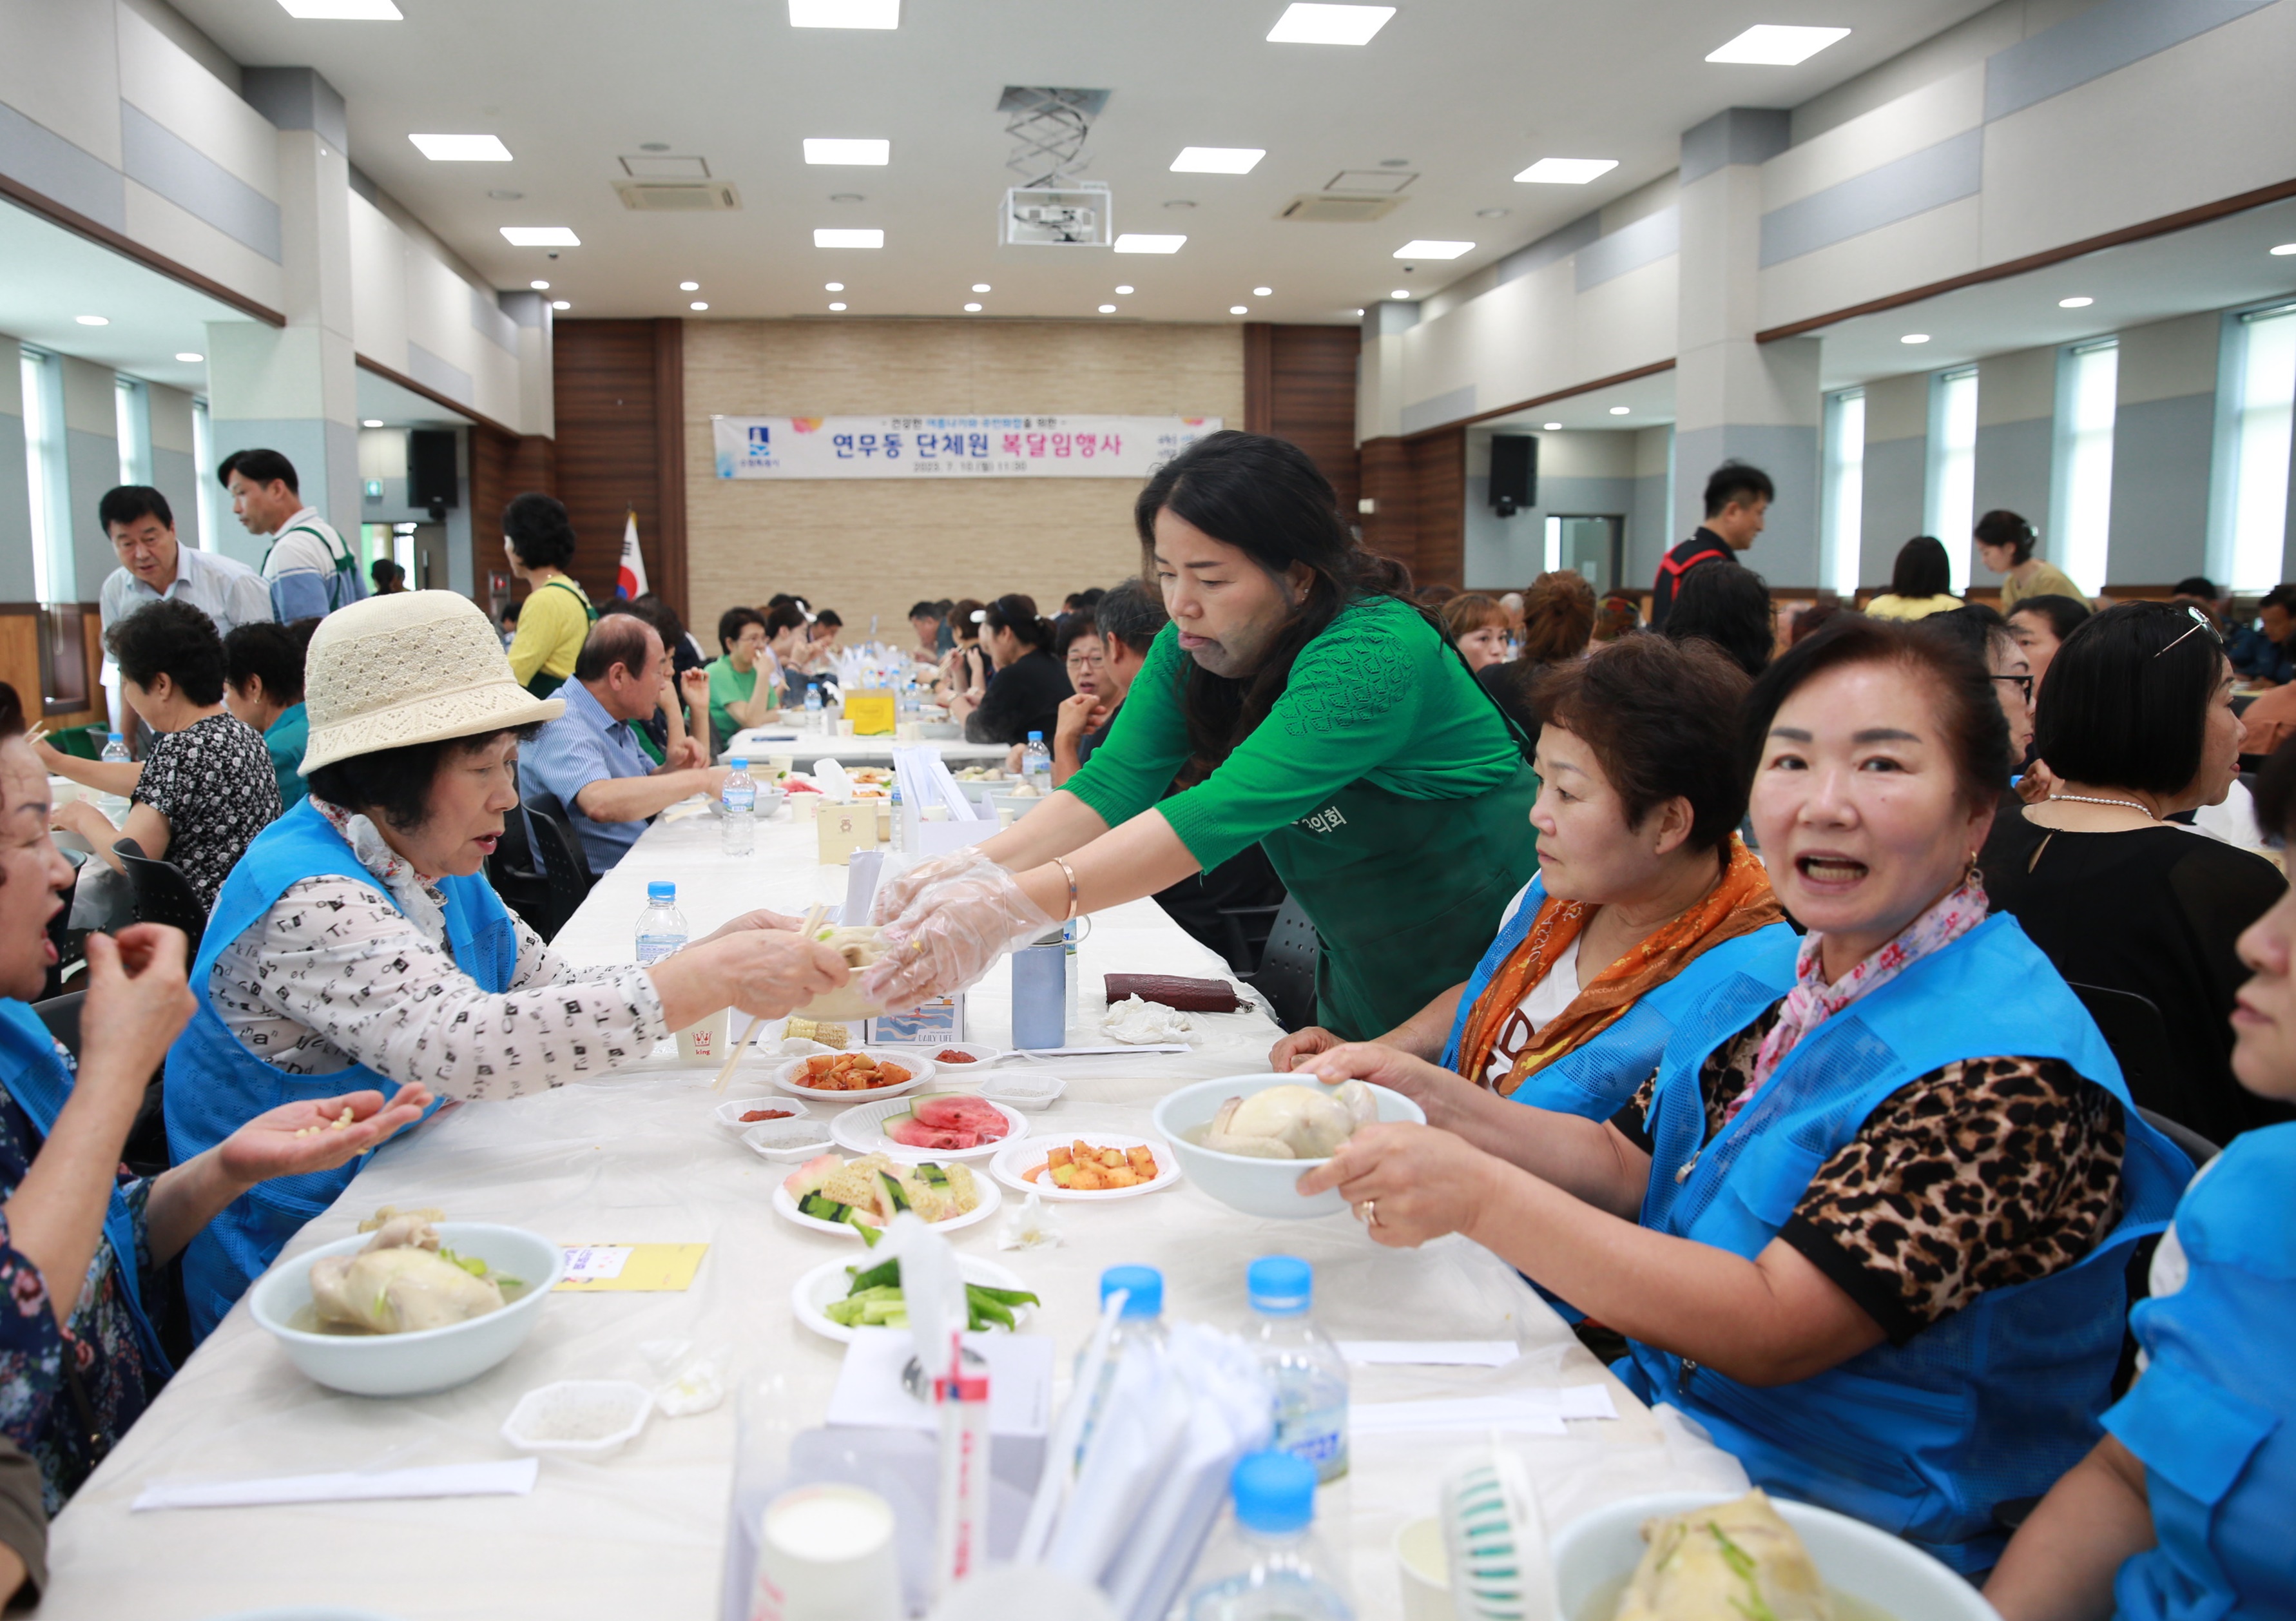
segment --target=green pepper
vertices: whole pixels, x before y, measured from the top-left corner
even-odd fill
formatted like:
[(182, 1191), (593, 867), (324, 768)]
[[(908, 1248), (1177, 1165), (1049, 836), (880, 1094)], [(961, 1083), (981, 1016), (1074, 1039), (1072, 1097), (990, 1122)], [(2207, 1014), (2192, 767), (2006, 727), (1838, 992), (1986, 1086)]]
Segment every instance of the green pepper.
[(857, 1294), (865, 1290), (887, 1285), (898, 1286), (900, 1280), (900, 1263), (897, 1258), (871, 1267), (865, 1271), (849, 1266), (846, 1270), (852, 1278), (849, 1294)]

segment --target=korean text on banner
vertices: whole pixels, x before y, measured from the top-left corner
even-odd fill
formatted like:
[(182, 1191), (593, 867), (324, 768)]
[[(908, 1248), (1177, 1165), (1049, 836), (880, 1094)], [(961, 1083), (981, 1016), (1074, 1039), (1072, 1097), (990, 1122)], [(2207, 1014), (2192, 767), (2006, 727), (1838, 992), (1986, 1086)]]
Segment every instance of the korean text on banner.
[(797, 417), (716, 416), (712, 422), (718, 478), (761, 479), (1090, 477), (1142, 481), (1160, 464), (1223, 425), (1218, 417), (984, 416)]

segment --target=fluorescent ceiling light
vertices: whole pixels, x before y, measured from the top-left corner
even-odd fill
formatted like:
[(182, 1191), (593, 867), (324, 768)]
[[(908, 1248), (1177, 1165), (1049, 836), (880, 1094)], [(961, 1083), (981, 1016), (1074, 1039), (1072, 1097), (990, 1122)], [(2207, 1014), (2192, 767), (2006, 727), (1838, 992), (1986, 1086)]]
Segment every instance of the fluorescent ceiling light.
[(1134, 286), (1130, 284), (1119, 284), (1113, 291), (1119, 295), (1129, 295), (1135, 292)]
[(363, 419), (361, 424), (363, 428), (371, 429), (379, 429), (386, 426), (382, 419)]
[(1931, 335), (1923, 333), (1915, 333), (1902, 335), (1899, 341), (1902, 344), (1915, 345), (1925, 343), (1931, 341)]
[(1630, 407), (1623, 405), (1609, 407), (1609, 414), (1612, 416), (1623, 416), (1630, 414)]
[(501, 234), (511, 245), (524, 247), (573, 247), (581, 245), (578, 237), (571, 228), (561, 226), (499, 227)]
[(679, 284), (680, 292), (693, 292), (700, 290), (700, 283), (687, 279)]
[(536, 291), (549, 291), (551, 284), (547, 280), (537, 279), (529, 282), (529, 287)]
[(882, 229), (816, 228), (813, 233), (814, 245), (818, 248), (862, 249), (882, 249), (885, 235)]
[(890, 141), (886, 139), (808, 137), (803, 140), (804, 160), (810, 165), (884, 166), (890, 164)]
[(437, 161), (506, 162), (512, 160), (512, 155), (498, 136), (489, 134), (463, 135), (446, 134), (410, 134), (408, 138), (430, 160)]
[(847, 304), (841, 302), (832, 302), (828, 307), (832, 312), (844, 312), (847, 309)]
[(1558, 422), (1548, 422), (1542, 424), (1543, 430), (1548, 432), (1557, 432), (1562, 431), (1563, 424)]
[(701, 300), (693, 300), (689, 305), (689, 309), (698, 312), (707, 311), (709, 308), (709, 302)]
[(966, 313), (976, 313), (980, 312), (983, 307), (978, 302), (967, 302), (963, 308)]
[(1252, 290), (1253, 296), (1263, 297), (1263, 298), (1272, 296), (1273, 292), (1272, 287), (1259, 286)]
[(1098, 312), (1103, 314), (1116, 313), (1118, 307), (1112, 304), (1103, 304), (1097, 307)]
[(2296, 256), (2296, 242), (2276, 245), (2267, 251), (2273, 256)]
[(1240, 316), (1249, 313), (1248, 307), (1242, 305), (1230, 306), (1229, 314)]
[(1294, 0), (1266, 37), (1271, 42), (1358, 45), (1365, 45), (1396, 12), (1393, 6), (1313, 4)]
[(1184, 148), (1169, 166), (1172, 172), (1187, 172), (1228, 174), (1247, 174), (1266, 156), (1265, 149), (1188, 146)]
[(281, 0), (282, 6), (291, 17), (305, 20), (380, 21), (404, 20), (392, 0)]
[(562, 311), (570, 309), (571, 306), (570, 301), (563, 300), (553, 300), (552, 307), (554, 310)]
[(824, 291), (834, 293), (845, 292), (845, 285), (840, 282), (832, 282), (824, 284)]
[(1708, 62), (1770, 65), (1797, 65), (1851, 33), (1845, 28), (1771, 25), (1754, 25), (1705, 57)]
[(178, 363), (192, 364), (199, 364), (203, 362), (205, 357), (201, 354), (185, 351), (176, 353), (174, 358)]
[(1391, 300), (1406, 301), (1409, 300), (1412, 295), (1409, 290), (1396, 289), (1391, 291), (1389, 296)]
[(976, 293), (987, 293), (992, 291), (991, 285), (988, 284), (972, 284), (970, 290)]
[(75, 317), (77, 324), (91, 327), (101, 327), (110, 325), (109, 318), (97, 315), (82, 315)]
[(1541, 158), (1513, 177), (1521, 183), (1561, 185), (1584, 185), (1618, 167), (1616, 160), (1561, 158)]
[(2073, 296), (2058, 300), (2061, 309), (2076, 309), (2090, 307), (2095, 301), (2093, 298), (2088, 296)]
[(899, 0), (789, 0), (789, 15), (791, 27), (803, 28), (894, 29), (899, 24)]
[(1184, 235), (1128, 234), (1118, 235), (1113, 245), (1113, 251), (1119, 253), (1170, 254), (1177, 252), (1188, 238)]
[(1398, 259), (1421, 259), (1447, 260), (1458, 258), (1473, 250), (1477, 244), (1472, 242), (1414, 239), (1396, 251), (1391, 256)]

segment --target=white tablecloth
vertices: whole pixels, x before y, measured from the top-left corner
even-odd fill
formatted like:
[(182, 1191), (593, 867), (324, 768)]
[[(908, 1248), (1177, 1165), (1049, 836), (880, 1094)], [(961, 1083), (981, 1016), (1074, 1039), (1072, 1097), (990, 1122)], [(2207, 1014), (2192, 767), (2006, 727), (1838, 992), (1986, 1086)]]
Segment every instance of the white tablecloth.
[[(511, 1455), (496, 1431), (521, 1393), (560, 1378), (654, 1378), (642, 1344), (679, 1337), (723, 1351), (739, 1378), (779, 1374), (801, 1422), (819, 1421), (842, 1350), (797, 1324), (788, 1304), (793, 1280), (823, 1261), (861, 1255), (858, 1245), (793, 1227), (769, 1211), (769, 1191), (784, 1169), (752, 1156), (712, 1125), (709, 1072), (664, 1064), (521, 1101), (460, 1107), (383, 1151), (288, 1253), (344, 1236), (379, 1205), (441, 1205), (455, 1218), (515, 1222), (565, 1242), (708, 1242), (711, 1248), (688, 1293), (577, 1295), (552, 1300), (523, 1349), (479, 1380), (435, 1397), (373, 1401), (329, 1393), (300, 1377), (240, 1304), (56, 1522), (45, 1621), (172, 1621), (286, 1604), (349, 1604), (406, 1617), (710, 1620), (716, 1617), (736, 1425), (734, 1400), (703, 1416), (656, 1420), (623, 1454), (598, 1464), (546, 1460), (532, 1496), (129, 1513), (132, 1498), (156, 1477), (235, 1477), (493, 1460)], [(1242, 1324), (1244, 1266), (1261, 1253), (1293, 1252), (1316, 1264), (1317, 1319), (1339, 1338), (1517, 1338), (1525, 1354), (1506, 1369), (1357, 1368), (1356, 1401), (1465, 1395), (1609, 1378), (1511, 1270), (1461, 1238), (1406, 1253), (1377, 1248), (1349, 1218), (1271, 1223), (1237, 1216), (1187, 1184), (1122, 1204), (1059, 1206), (1062, 1247), (997, 1253), (995, 1219), (951, 1235), (961, 1249), (1013, 1266), (1046, 1301), (1032, 1329), (1054, 1337), (1062, 1370), (1089, 1331), (1100, 1270), (1123, 1261), (1160, 1265), (1175, 1316)], [(648, 878), (673, 877), (696, 935), (758, 903), (791, 909), (842, 898), (845, 871), (810, 861), (811, 831), (783, 813), (761, 828), (755, 858), (722, 857), (716, 822), (701, 817), (649, 830), (557, 940), (578, 961), (627, 959)], [(1435, 1511), (1438, 1483), (1486, 1444), (1467, 1436), (1363, 1437), (1329, 1531), (1353, 1560), (1360, 1614), (1390, 1618), (1401, 1600), (1389, 1545), (1400, 1523)], [(1179, 1082), (1260, 1069), (1275, 1028), (1258, 1011), (1197, 1018), (1204, 1038), (1193, 1054), (1062, 1062), (1066, 1098), (1031, 1121), (1037, 1132), (1147, 1129), (1150, 1104)], [(1614, 1385), (1620, 1420), (1572, 1423), (1570, 1439), (1525, 1443), (1553, 1518), (1679, 1477), (1659, 1424)], [(1082, 1042), (1095, 1037), (1104, 970), (1218, 974), (1219, 964), (1144, 901), (1100, 916), (1083, 947)], [(972, 993), (970, 1036), (1002, 1045), (1009, 1033), (1008, 975), (1001, 967)]]
[(790, 756), (796, 769), (808, 770), (816, 760), (831, 756), (845, 765), (890, 765), (895, 747), (931, 746), (955, 769), (973, 764), (1000, 764), (1009, 753), (1010, 745), (990, 743), (971, 743), (959, 738), (925, 739), (917, 744), (902, 743), (894, 738), (840, 736), (806, 732), (793, 733), (787, 728), (767, 728), (738, 732), (719, 753), (720, 762), (741, 749), (754, 765), (771, 756)]

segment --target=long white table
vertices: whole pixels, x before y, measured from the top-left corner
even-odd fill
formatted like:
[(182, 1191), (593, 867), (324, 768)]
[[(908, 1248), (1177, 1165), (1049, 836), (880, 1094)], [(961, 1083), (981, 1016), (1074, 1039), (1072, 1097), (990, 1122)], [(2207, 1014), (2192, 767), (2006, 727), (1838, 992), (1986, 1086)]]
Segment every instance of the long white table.
[(833, 758), (845, 765), (890, 765), (896, 747), (930, 746), (955, 769), (972, 765), (998, 765), (1007, 757), (1011, 746), (994, 743), (972, 743), (960, 738), (927, 738), (913, 744), (882, 736), (857, 737), (800, 731), (793, 734), (789, 728), (752, 728), (736, 734), (718, 754), (721, 762), (739, 750), (755, 765), (770, 757), (788, 756), (797, 769), (808, 769), (819, 758)]
[[(380, 1205), (441, 1205), (455, 1218), (515, 1222), (564, 1242), (707, 1242), (711, 1247), (689, 1292), (556, 1296), (522, 1350), (477, 1381), (434, 1397), (374, 1401), (334, 1394), (303, 1379), (240, 1304), (56, 1522), (45, 1621), (176, 1621), (283, 1605), (342, 1604), (405, 1617), (710, 1621), (717, 1614), (736, 1429), (735, 1400), (704, 1416), (656, 1419), (624, 1453), (598, 1464), (545, 1460), (531, 1496), (130, 1513), (129, 1502), (153, 1478), (247, 1477), (493, 1460), (512, 1455), (496, 1431), (521, 1394), (555, 1378), (656, 1377), (642, 1345), (673, 1338), (722, 1351), (741, 1380), (777, 1378), (796, 1420), (819, 1422), (843, 1351), (796, 1322), (788, 1300), (800, 1274), (860, 1247), (793, 1226), (770, 1213), (769, 1191), (786, 1169), (754, 1157), (710, 1124), (709, 1073), (659, 1060), (624, 1075), (517, 1101), (460, 1107), (382, 1152), (288, 1253), (347, 1235)], [(1281, 1223), (1240, 1217), (1184, 1181), (1169, 1190), (1114, 1205), (1061, 1205), (1062, 1247), (999, 1253), (996, 1218), (950, 1235), (960, 1248), (1013, 1267), (1046, 1302), (1030, 1329), (1054, 1337), (1062, 1374), (1090, 1329), (1100, 1270), (1123, 1261), (1160, 1265), (1174, 1316), (1241, 1325), (1245, 1264), (1280, 1250), (1315, 1263), (1318, 1321), (1346, 1339), (1517, 1338), (1525, 1354), (1506, 1369), (1357, 1368), (1357, 1402), (1488, 1393), (1609, 1378), (1513, 1271), (1462, 1238), (1409, 1253), (1378, 1248), (1349, 1217)], [(627, 960), (647, 879), (672, 877), (696, 934), (754, 905), (795, 909), (842, 898), (846, 869), (813, 864), (810, 830), (783, 813), (762, 827), (752, 859), (723, 857), (716, 822), (701, 817), (650, 829), (557, 939), (580, 962)], [(1480, 1437), (1416, 1434), (1359, 1438), (1332, 1539), (1351, 1555), (1361, 1615), (1400, 1614), (1390, 1539), (1401, 1522), (1435, 1512), (1440, 1478), (1485, 1452)], [(1203, 1039), (1188, 1057), (1124, 1057), (1060, 1063), (1068, 1095), (1031, 1123), (1035, 1133), (1147, 1129), (1152, 1102), (1181, 1082), (1261, 1069), (1275, 1026), (1254, 1011), (1196, 1018)], [(1524, 1442), (1552, 1519), (1674, 1478), (1660, 1427), (1613, 1383), (1620, 1419), (1572, 1423), (1570, 1439)], [(1145, 901), (1099, 916), (1082, 947), (1079, 1045), (1096, 1038), (1100, 975), (1111, 969), (1218, 975), (1221, 966)], [(971, 1038), (1004, 1045), (1009, 1033), (1008, 975), (1001, 967), (971, 993)]]

